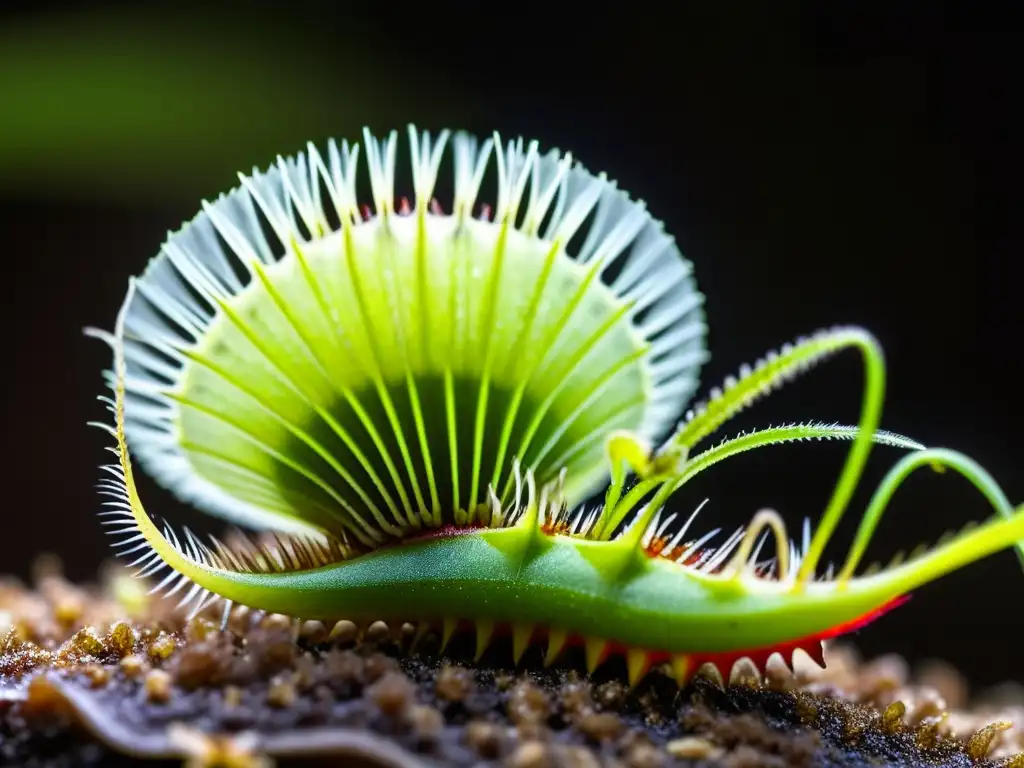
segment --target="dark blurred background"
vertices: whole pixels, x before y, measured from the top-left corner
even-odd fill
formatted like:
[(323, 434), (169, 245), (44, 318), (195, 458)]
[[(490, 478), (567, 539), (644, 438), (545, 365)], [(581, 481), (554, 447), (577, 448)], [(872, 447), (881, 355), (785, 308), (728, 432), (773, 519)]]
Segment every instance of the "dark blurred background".
[[(354, 138), (365, 123), (380, 132), (408, 123), (520, 135), (571, 150), (590, 168), (605, 170), (663, 219), (694, 263), (707, 300), (713, 358), (704, 376), (708, 386), (793, 336), (836, 323), (863, 323), (881, 338), (889, 356), (890, 379), (884, 425), (930, 444), (956, 447), (975, 457), (1001, 481), (1012, 501), (1024, 501), (1024, 424), (1018, 364), (1024, 321), (1016, 279), (1021, 235), (1009, 220), (1020, 189), (1000, 178), (1019, 148), (1020, 132), (1010, 127), (1016, 19), (1000, 18), (1000, 4), (910, 4), (878, 13), (820, 4), (728, 4), (590, 3), (585, 11), (474, 3), (372, 4), (154, 2), (81, 4), (8, 1), (0, 7), (0, 236), (4, 252), (3, 475), (7, 488), (0, 512), (0, 571), (24, 575), (37, 553), (58, 552), (73, 578), (91, 578), (109, 550), (97, 522), (96, 467), (104, 458), (104, 436), (84, 424), (105, 414), (96, 400), (108, 351), (80, 334), (84, 324), (111, 326), (129, 275), (140, 271), (169, 231), (194, 215), (201, 201), (235, 185), (235, 173), (332, 135)], [(855, 639), (866, 652), (946, 657), (983, 684), (1024, 676), (1024, 575), (1009, 552), (933, 584)], [(793, 523), (820, 514), (844, 455), (842, 445), (804, 445), (746, 455), (714, 469), (680, 494), (683, 509), (710, 497), (704, 523), (737, 524), (765, 505), (776, 507)], [(885, 558), (990, 512), (964, 480), (921, 472), (900, 491), (870, 552)], [(856, 421), (860, 394), (859, 360), (851, 352), (743, 415), (735, 429), (795, 419)], [(869, 475), (836, 539), (848, 543), (860, 509), (896, 453), (877, 448)], [(150, 509), (189, 523), (195, 517), (147, 484)]]

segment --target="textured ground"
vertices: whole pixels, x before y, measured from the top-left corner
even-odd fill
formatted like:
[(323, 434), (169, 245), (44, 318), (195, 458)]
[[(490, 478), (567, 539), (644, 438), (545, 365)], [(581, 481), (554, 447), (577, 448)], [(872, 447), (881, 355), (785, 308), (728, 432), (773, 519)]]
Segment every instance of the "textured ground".
[(612, 661), (587, 680), (571, 655), (559, 669), (541, 670), (538, 653), (529, 652), (517, 671), (508, 667), (509, 649), (499, 641), (477, 665), (468, 662), (472, 637), (458, 638), (440, 659), (435, 638), (428, 635), (413, 654), (407, 651), (412, 630), (374, 625), (359, 633), (348, 621), (331, 628), (308, 621), (297, 635), (287, 619), (236, 610), (225, 633), (204, 617), (187, 624), (167, 604), (149, 602), (140, 583), (112, 570), (101, 589), (79, 588), (64, 581), (54, 563), (42, 563), (33, 586), (0, 582), (0, 765), (49, 766), (128, 765), (145, 756), (155, 765), (248, 766), (336, 764), (378, 766), (460, 765), (549, 766), (820, 766), (905, 765), (954, 766), (989, 765), (1024, 767), (1024, 691), (1006, 690), (968, 709), (965, 684), (954, 671), (937, 665), (912, 676), (898, 657), (862, 662), (846, 649), (828, 651), (828, 671), (799, 662), (794, 673), (772, 662), (764, 676), (738, 668), (726, 689), (701, 676), (681, 692), (664, 675), (652, 674), (632, 693), (623, 686), (624, 669)]

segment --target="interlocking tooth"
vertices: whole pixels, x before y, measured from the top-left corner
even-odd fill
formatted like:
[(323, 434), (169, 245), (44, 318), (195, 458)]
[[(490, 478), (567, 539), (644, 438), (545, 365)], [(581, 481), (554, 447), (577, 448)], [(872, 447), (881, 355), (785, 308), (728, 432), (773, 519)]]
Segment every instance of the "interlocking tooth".
[(396, 634), (392, 625), (382, 620), (377, 620), (370, 623), (363, 632), (363, 637), (369, 642), (377, 644), (383, 644), (393, 640)]
[(458, 619), (446, 618), (443, 620), (440, 652), (441, 650), (442, 654), (447, 647), (454, 634), (458, 624)]
[(717, 686), (724, 689), (725, 687), (725, 680), (721, 670), (715, 662), (708, 661), (701, 665), (697, 672), (697, 674), (706, 678), (712, 682)]
[(635, 687), (648, 672), (651, 666), (650, 657), (646, 651), (638, 649), (632, 649), (627, 652), (626, 657), (629, 684), (631, 688)]
[(816, 641), (805, 647), (801, 648), (814, 663), (819, 667), (823, 669), (826, 667), (824, 656), (824, 645), (822, 641)]
[(762, 674), (753, 660), (748, 657), (742, 657), (735, 661), (729, 673), (729, 684), (750, 687), (756, 687), (760, 686), (762, 679)]
[(586, 665), (589, 673), (593, 673), (604, 660), (608, 650), (608, 641), (601, 639), (587, 639), (585, 642), (585, 651)]
[(792, 656), (781, 652), (776, 652), (772, 654), (772, 658), (777, 658), (789, 672), (793, 672), (793, 665)]
[(785, 654), (778, 652), (774, 652), (765, 660), (762, 679), (762, 684), (776, 690), (786, 688), (788, 683), (793, 680), (794, 673), (789, 666), (789, 662)]
[[(791, 654), (791, 668), (795, 671), (805, 671), (812, 673), (817, 670), (825, 668), (823, 655), (820, 648), (810, 647), (798, 647), (793, 650)], [(797, 654), (802, 654), (804, 658), (800, 658)]]
[(488, 485), (488, 519), (487, 524), (491, 527), (499, 527), (503, 521), (502, 505), (494, 489), (493, 485)]
[(400, 645), (407, 648), (407, 641), (411, 641), (417, 630), (418, 624), (407, 622), (396, 622), (395, 627), (395, 641)]
[(533, 625), (513, 625), (512, 630), (512, 644), (514, 664), (518, 665), (528, 646), (534, 631)]
[(544, 659), (544, 665), (549, 666), (554, 662), (564, 649), (568, 638), (568, 632), (557, 629), (549, 629), (548, 634), (548, 643)]
[(490, 644), (495, 630), (495, 623), (490, 620), (478, 620), (475, 622), (476, 630), (476, 648), (474, 660), (478, 662)]
[(356, 624), (350, 620), (342, 619), (335, 622), (328, 636), (328, 642), (346, 643), (353, 642), (358, 638), (358, 628)]

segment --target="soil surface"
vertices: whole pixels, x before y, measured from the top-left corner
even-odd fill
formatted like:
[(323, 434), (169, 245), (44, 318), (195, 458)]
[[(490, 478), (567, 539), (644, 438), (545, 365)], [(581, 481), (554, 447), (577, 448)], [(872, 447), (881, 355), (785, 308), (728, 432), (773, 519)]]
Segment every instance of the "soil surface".
[(0, 581), (0, 766), (118, 766), (135, 764), (250, 767), (301, 765), (583, 767), (728, 766), (732, 768), (823, 766), (1024, 766), (1024, 692), (1008, 687), (984, 700), (968, 701), (966, 684), (953, 669), (936, 663), (912, 673), (898, 656), (862, 662), (850, 648), (828, 647), (825, 671), (798, 652), (791, 671), (777, 655), (764, 671), (738, 664), (727, 683), (702, 674), (682, 690), (657, 670), (629, 691), (623, 662), (614, 659), (589, 677), (571, 651), (556, 668), (544, 669), (541, 648), (531, 649), (515, 668), (508, 642), (498, 639), (479, 662), (472, 662), (474, 637), (458, 635), (441, 655), (437, 635), (427, 632), (412, 649), (415, 628), (309, 622), (298, 626), (284, 617), (235, 608), (224, 631), (214, 612), (186, 622), (170, 602), (148, 598), (143, 584), (112, 568), (100, 587), (76, 586), (63, 579), (55, 562), (43, 561), (32, 586)]

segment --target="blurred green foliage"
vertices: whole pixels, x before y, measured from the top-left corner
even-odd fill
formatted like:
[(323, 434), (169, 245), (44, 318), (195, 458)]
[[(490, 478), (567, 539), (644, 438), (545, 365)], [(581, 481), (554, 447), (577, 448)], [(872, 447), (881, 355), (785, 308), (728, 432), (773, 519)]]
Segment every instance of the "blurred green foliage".
[(321, 141), (328, 136), (356, 137), (364, 124), (381, 131), (415, 121), (428, 126), (461, 121), (442, 79), (423, 89), (421, 67), (412, 80), (395, 59), (394, 43), (381, 33), (368, 34), (354, 25), (339, 37), (338, 30), (306, 17), (301, 25), (257, 12), (229, 17), (213, 10), (167, 17), (154, 8), (140, 6), (131, 12), (108, 8), (59, 15), (39, 13), (4, 20), (0, 26), (0, 194), (60, 196), (72, 195), (111, 201), (149, 200), (155, 202), (210, 196), (233, 185), (235, 171), (266, 165), (277, 154), (301, 150), (307, 140)]

